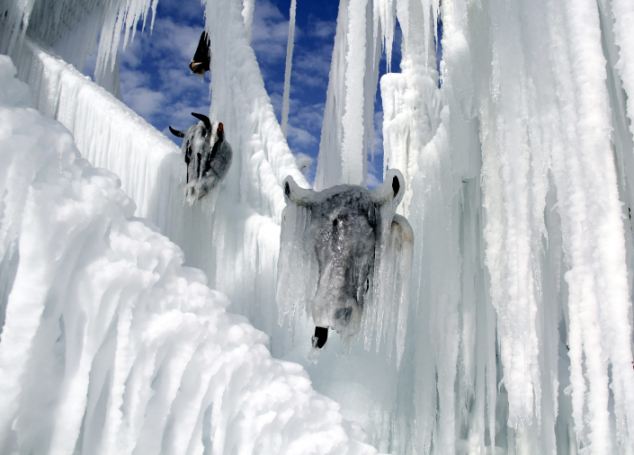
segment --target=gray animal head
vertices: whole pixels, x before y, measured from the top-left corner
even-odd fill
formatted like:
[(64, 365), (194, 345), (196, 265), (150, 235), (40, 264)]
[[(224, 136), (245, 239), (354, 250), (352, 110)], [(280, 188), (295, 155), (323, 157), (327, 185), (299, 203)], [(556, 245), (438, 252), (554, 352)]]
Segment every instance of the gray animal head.
[(224, 138), (224, 128), (223, 123), (212, 124), (207, 116), (197, 113), (191, 114), (201, 121), (192, 126), (184, 133), (169, 126), (169, 130), (176, 136), (184, 138), (181, 147), (187, 168), (187, 176), (186, 199), (190, 204), (203, 197), (221, 181), (228, 171), (232, 160), (232, 151), (230, 146)]
[[(324, 345), (328, 327), (342, 333), (354, 333), (358, 329), (363, 311), (372, 290), (372, 283), (377, 253), (385, 229), (393, 229), (393, 219), (382, 219), (387, 216), (394, 218), (393, 210), (402, 198), (404, 191), (403, 177), (399, 171), (389, 170), (384, 185), (371, 191), (357, 185), (341, 185), (319, 192), (300, 188), (290, 176), (284, 183), (284, 191), (287, 201), (307, 210), (309, 219), (303, 247), (311, 249), (316, 258), (318, 277), (313, 296), (308, 296), (308, 304), (317, 329), (312, 343), (318, 347)], [(392, 210), (382, 210), (388, 203)]]

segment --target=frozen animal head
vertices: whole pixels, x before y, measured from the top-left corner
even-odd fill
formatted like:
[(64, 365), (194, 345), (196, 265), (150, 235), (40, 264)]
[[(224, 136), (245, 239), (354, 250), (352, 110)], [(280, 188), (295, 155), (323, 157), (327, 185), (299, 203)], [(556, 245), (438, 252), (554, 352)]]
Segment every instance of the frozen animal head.
[(169, 130), (176, 136), (183, 138), (181, 148), (187, 168), (186, 182), (186, 199), (190, 204), (203, 197), (221, 181), (228, 171), (232, 158), (232, 151), (230, 146), (224, 138), (224, 127), (222, 122), (212, 123), (207, 116), (197, 113), (191, 113), (194, 117), (200, 120), (197, 124), (193, 125), (184, 133), (169, 126)]
[(209, 37), (206, 31), (202, 31), (199, 42), (194, 55), (189, 65), (190, 70), (194, 73), (202, 76), (206, 72), (210, 70), (210, 66), (211, 58)]
[[(389, 170), (383, 185), (373, 190), (354, 185), (341, 185), (318, 192), (301, 188), (289, 176), (284, 183), (284, 193), (289, 204), (306, 212), (304, 218), (306, 225), (298, 230), (304, 230), (299, 247), (309, 262), (315, 263), (317, 276), (313, 286), (308, 290), (312, 295), (305, 297), (316, 328), (313, 344), (319, 348), (325, 343), (329, 327), (342, 334), (352, 334), (358, 330), (364, 310), (372, 290), (376, 262), (387, 231), (400, 228), (398, 222), (408, 224), (403, 218), (394, 216), (394, 210), (402, 198), (404, 190), (403, 177), (398, 170)], [(307, 264), (306, 270), (311, 270)]]

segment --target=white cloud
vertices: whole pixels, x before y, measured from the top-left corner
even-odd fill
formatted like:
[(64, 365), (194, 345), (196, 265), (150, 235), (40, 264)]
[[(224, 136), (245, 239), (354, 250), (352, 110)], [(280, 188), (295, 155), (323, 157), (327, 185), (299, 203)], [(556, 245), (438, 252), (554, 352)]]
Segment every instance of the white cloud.
[[(288, 36), (288, 21), (278, 8), (268, 0), (255, 2), (254, 19), (252, 27), (252, 44), (259, 58), (263, 59), (265, 63), (273, 63), (284, 58), (286, 54), (286, 47)], [(300, 32), (296, 26), (296, 38)]]
[(308, 33), (311, 37), (334, 40), (335, 33), (336, 29), (336, 21), (328, 21), (317, 19), (315, 19), (310, 22), (311, 23)]
[(162, 110), (165, 99), (163, 93), (143, 87), (138, 87), (127, 93), (127, 101), (134, 111), (146, 118), (151, 117)]
[[(313, 135), (307, 130), (300, 127), (296, 127), (289, 123), (288, 128), (288, 138), (293, 144), (302, 148), (309, 148), (313, 147), (318, 144), (317, 138)], [(298, 153), (301, 153), (301, 150), (294, 150)]]

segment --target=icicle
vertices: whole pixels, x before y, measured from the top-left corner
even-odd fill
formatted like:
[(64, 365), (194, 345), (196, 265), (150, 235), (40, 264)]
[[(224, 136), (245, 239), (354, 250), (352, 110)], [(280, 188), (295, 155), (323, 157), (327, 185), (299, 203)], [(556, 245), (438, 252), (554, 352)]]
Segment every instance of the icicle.
[(251, 41), (252, 29), (253, 18), (255, 6), (255, 0), (243, 0), (243, 4), (242, 15), (245, 27), (246, 34), (248, 43), (252, 42)]
[[(628, 37), (629, 28), (627, 24), (631, 24), (634, 19), (634, 5), (626, 0), (613, 0), (610, 2), (614, 24), (614, 30), (615, 42), (619, 49), (619, 59), (615, 67), (619, 73), (623, 82), (623, 86), (627, 94), (627, 108), (628, 116), (630, 120), (634, 119), (634, 47), (631, 46)], [(630, 121), (630, 131), (634, 136), (634, 121)]]
[(4, 0), (0, 0), (0, 24), (2, 24), (0, 35), (0, 49), (5, 53), (12, 53), (17, 44), (19, 46), (27, 30), (33, 8), (37, 0), (22, 0), (18, 1)]
[(365, 157), (364, 128), (368, 127), (365, 123), (364, 107), (365, 95), (364, 84), (359, 84), (366, 78), (367, 59), (361, 60), (356, 56), (367, 56), (367, 41), (366, 30), (367, 12), (366, 14), (368, 0), (350, 0), (346, 40), (347, 45), (346, 56), (347, 63), (345, 76), (344, 111), (341, 121), (342, 125), (342, 181), (338, 183), (361, 184), (365, 181), (366, 163)]
[(320, 149), (315, 180), (315, 189), (323, 189), (340, 183), (359, 184), (365, 182), (367, 170), (367, 157), (372, 148), (374, 104), (378, 74), (379, 47), (376, 42), (379, 38), (375, 35), (374, 6), (370, 0), (347, 0), (340, 3), (337, 21), (337, 28), (333, 50), (320, 144)]
[(289, 15), (289, 23), (286, 58), (284, 80), (284, 87), (282, 105), (281, 125), (282, 131), (285, 136), (287, 135), (287, 130), (289, 107), (291, 85), (292, 63), (295, 31), (296, 9), (296, 0), (291, 0)]
[(374, 15), (380, 25), (380, 29), (382, 33), (382, 38), (386, 59), (386, 71), (391, 73), (392, 53), (396, 15), (396, 0), (374, 0), (375, 10)]

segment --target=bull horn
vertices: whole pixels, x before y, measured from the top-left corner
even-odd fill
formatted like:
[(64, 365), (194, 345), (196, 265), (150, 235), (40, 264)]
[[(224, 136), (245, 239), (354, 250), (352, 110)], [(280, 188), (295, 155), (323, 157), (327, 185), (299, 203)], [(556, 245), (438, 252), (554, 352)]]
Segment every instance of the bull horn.
[(382, 204), (393, 200), (395, 205), (398, 205), (402, 199), (405, 189), (404, 178), (400, 171), (396, 169), (388, 169), (383, 184), (372, 191), (372, 198), (375, 203)]
[(307, 207), (311, 205), (315, 200), (315, 191), (308, 189), (301, 188), (294, 180), (292, 176), (289, 175), (285, 180), (283, 184), (284, 195), (287, 200), (292, 202), (297, 205)]
[(221, 141), (224, 139), (224, 127), (222, 122), (219, 122), (217, 127), (216, 134), (218, 139), (216, 140)]
[(169, 126), (168, 127), (170, 132), (175, 136), (181, 138), (183, 138), (185, 134), (182, 132)]
[(208, 131), (212, 131), (212, 126), (209, 118), (206, 116), (202, 114), (194, 112), (192, 112), (191, 115), (198, 119), (202, 121), (205, 127)]

